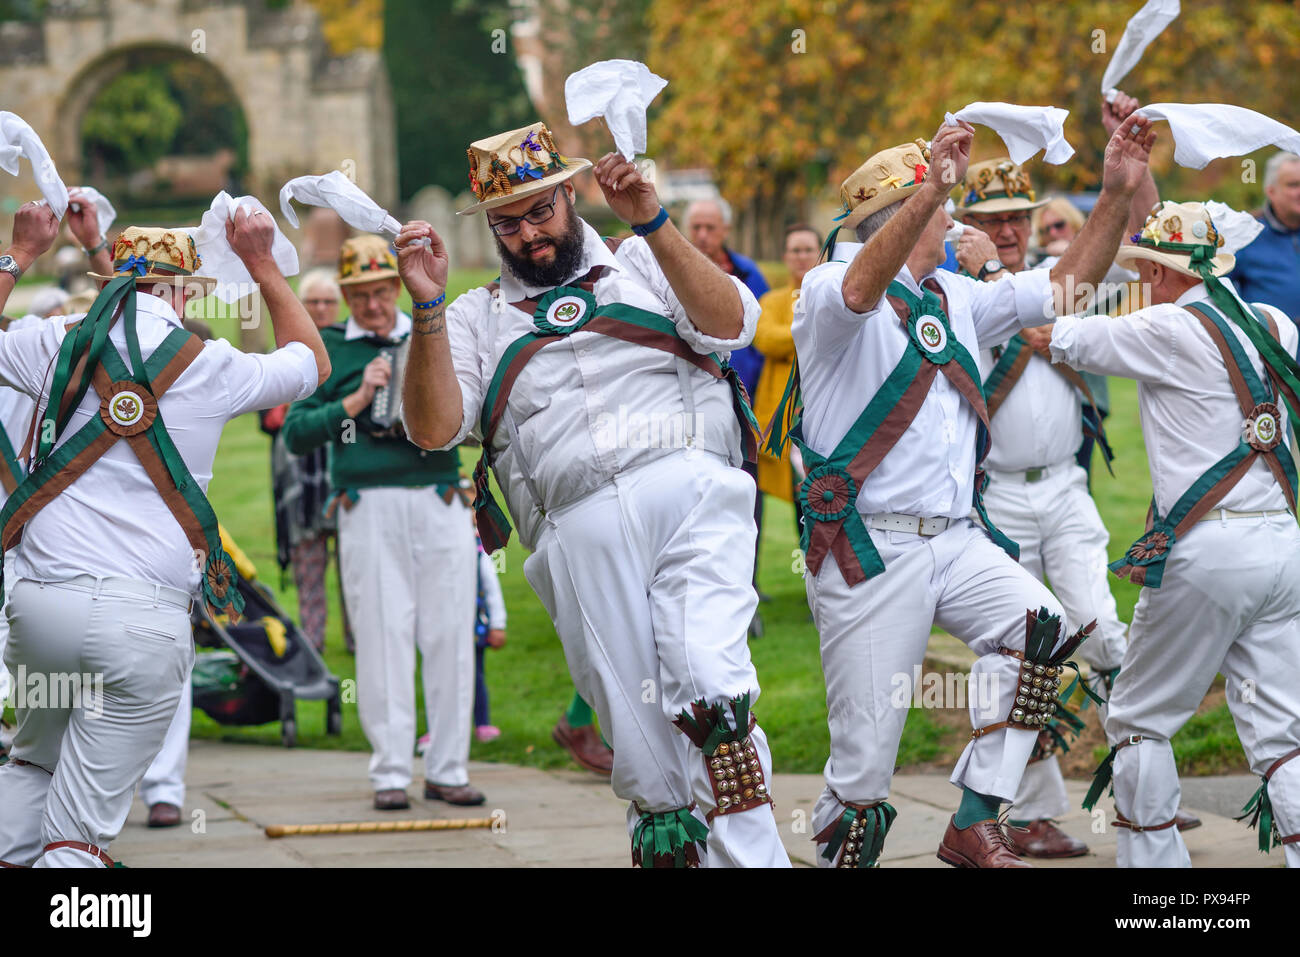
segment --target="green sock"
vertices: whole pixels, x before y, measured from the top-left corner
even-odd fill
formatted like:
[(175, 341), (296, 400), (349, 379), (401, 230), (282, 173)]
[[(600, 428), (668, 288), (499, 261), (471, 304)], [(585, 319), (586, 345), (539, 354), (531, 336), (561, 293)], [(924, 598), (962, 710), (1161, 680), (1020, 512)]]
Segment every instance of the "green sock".
[(955, 824), (957, 828), (964, 829), (977, 822), (997, 818), (1001, 801), (996, 797), (980, 794), (966, 787), (955, 817)]
[(590, 706), (576, 692), (566, 713), (566, 718), (570, 727), (575, 728), (590, 726), (594, 720), (594, 714)]

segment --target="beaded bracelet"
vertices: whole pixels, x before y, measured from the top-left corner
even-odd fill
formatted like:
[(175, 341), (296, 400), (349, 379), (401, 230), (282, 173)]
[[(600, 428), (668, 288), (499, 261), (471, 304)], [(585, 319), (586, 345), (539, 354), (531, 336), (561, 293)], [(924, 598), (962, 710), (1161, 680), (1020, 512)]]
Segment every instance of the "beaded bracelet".
[(412, 302), (412, 308), (416, 310), (426, 310), (435, 308), (440, 305), (445, 301), (445, 292), (436, 298), (427, 302)]

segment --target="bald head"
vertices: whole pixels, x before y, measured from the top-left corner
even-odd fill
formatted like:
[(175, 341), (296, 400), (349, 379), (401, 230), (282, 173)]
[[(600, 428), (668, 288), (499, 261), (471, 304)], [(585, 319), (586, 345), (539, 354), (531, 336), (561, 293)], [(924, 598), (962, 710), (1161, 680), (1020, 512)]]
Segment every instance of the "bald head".
[(687, 236), (694, 246), (711, 259), (720, 259), (729, 233), (731, 218), (730, 206), (721, 198), (698, 200), (688, 206), (685, 218)]

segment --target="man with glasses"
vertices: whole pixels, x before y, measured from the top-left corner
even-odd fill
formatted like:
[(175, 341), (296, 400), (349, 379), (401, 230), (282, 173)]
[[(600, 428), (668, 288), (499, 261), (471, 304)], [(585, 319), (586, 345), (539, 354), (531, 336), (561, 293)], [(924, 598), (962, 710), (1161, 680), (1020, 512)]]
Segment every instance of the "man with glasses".
[(394, 354), (411, 333), (412, 319), (396, 307), (400, 286), (396, 260), (385, 239), (365, 234), (343, 243), (337, 279), (352, 316), (322, 332), (334, 372), (310, 400), (293, 404), (281, 429), (289, 452), (300, 456), (322, 445), (330, 444), (330, 476), (336, 498), (342, 588), (356, 644), (357, 705), (362, 727), (373, 750), (369, 771), (377, 810), (406, 809), (417, 730), (414, 687), (411, 679), (417, 646), (422, 656), (423, 698), (431, 742), (425, 752), (425, 797), (459, 805), (481, 805), (485, 796), (469, 784), (467, 765), (470, 742), (474, 669), (472, 634), (476, 591), (476, 545), (455, 449), (427, 453), (408, 442), (401, 426), (376, 421), (375, 394), (391, 383)]
[(484, 460), (476, 474), (478, 526), (487, 550), (500, 547), (510, 530), (505, 514), (492, 500), (486, 467), (492, 466), (523, 545), (532, 550), (523, 571), (556, 625), (577, 690), (595, 709), (614, 751), (612, 788), (628, 802), (633, 863), (645, 866), (788, 866), (769, 796), (771, 760), (765, 736), (751, 714), (760, 691), (745, 639), (757, 600), (752, 586), (754, 482), (737, 467), (755, 446), (727, 357), (751, 341), (759, 309), (749, 289), (706, 259), (671, 223), (651, 182), (619, 154), (611, 153), (594, 166), (598, 182), (613, 214), (632, 227), (635, 238), (608, 244), (576, 214), (571, 178), (593, 164), (560, 154), (548, 129), (538, 123), (470, 144), (470, 182), (479, 201), (462, 213), (484, 213), (494, 232), (502, 266), (499, 283), (469, 291), (446, 309), (447, 248), (428, 222), (408, 222), (397, 239), (401, 272), (414, 301), (414, 332), (404, 394), (404, 420), (413, 441), (425, 449), (450, 448), (472, 433), (483, 440)]

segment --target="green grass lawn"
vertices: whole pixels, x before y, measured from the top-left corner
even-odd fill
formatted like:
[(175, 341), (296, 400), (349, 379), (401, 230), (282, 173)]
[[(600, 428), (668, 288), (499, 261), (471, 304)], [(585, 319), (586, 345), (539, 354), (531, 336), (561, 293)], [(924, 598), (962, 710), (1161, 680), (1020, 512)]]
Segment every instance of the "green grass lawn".
[[(816, 772), (822, 769), (828, 750), (825, 698), (816, 634), (806, 609), (802, 578), (794, 570), (795, 532), (791, 505), (769, 498), (766, 510), (759, 583), (772, 600), (761, 606), (767, 634), (750, 644), (763, 688), (758, 712), (770, 740), (778, 771)], [(505, 554), (502, 583), (509, 613), (508, 645), (487, 654), (486, 667), (494, 721), (504, 735), (490, 744), (473, 743), (472, 758), (522, 763), (543, 768), (570, 766), (567, 756), (550, 740), (550, 729), (573, 694), (561, 648), (546, 614), (522, 576), (525, 553), (514, 539)], [(258, 429), (254, 415), (230, 423), (221, 444), (210, 495), (219, 517), (257, 565), (261, 579), (274, 589), (291, 614), (297, 615), (296, 596), (291, 579), (282, 584), (276, 564), (269, 468), (269, 441)], [(1099, 509), (1111, 533), (1111, 557), (1118, 557), (1143, 530), (1150, 489), (1133, 382), (1111, 380), (1113, 411), (1106, 425), (1117, 456), (1112, 479), (1098, 461), (1093, 483)], [(1196, 718), (1174, 742), (1183, 770), (1212, 772), (1241, 767), (1240, 750), (1224, 705)], [(900, 766), (946, 760), (963, 748), (968, 733), (936, 720), (930, 712), (911, 710), (898, 759)], [(310, 702), (300, 704), (298, 722), (302, 746), (369, 750), (357, 720), (354, 699), (344, 704), (344, 733), (340, 739), (324, 736), (324, 706)], [(253, 728), (223, 728), (196, 711), (193, 734), (200, 737), (279, 744), (277, 724)], [(353, 659), (343, 651), (337, 608), (338, 582), (329, 575), (330, 610), (326, 662), (342, 679), (353, 677)], [(1111, 578), (1121, 617), (1129, 621), (1139, 588)], [(492, 278), (488, 273), (457, 273), (448, 291), (453, 295)], [(210, 317), (218, 333), (237, 340), (236, 317)], [(471, 470), (476, 452), (462, 452), (462, 469)]]

